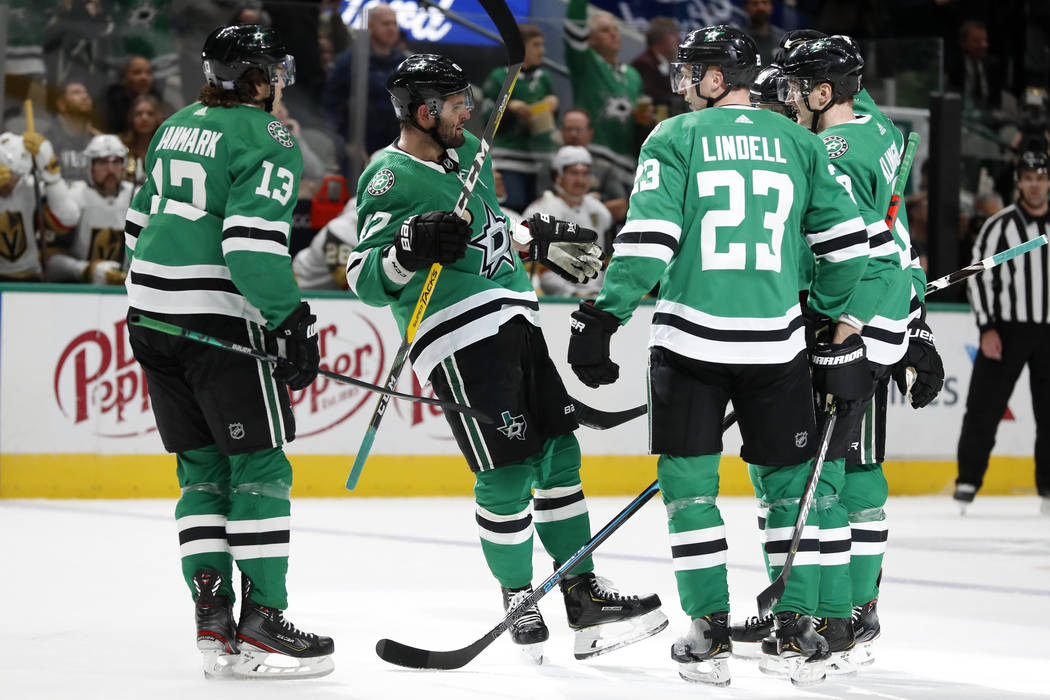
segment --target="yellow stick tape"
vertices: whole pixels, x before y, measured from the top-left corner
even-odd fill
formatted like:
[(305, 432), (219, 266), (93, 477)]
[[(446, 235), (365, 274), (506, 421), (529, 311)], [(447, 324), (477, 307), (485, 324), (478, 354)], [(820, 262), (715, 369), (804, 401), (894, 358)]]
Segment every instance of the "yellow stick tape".
[[(179, 495), (173, 455), (81, 455), (0, 455), (0, 498), (174, 498)], [(293, 497), (369, 497), (472, 496), (473, 478), (460, 456), (403, 456), (375, 455), (369, 458), (377, 463), (353, 493), (344, 489), (346, 455), (292, 456), (294, 471)], [(631, 496), (656, 477), (656, 457), (639, 456), (585, 456), (582, 472), (585, 493), (594, 496)], [(956, 473), (955, 461), (887, 462), (884, 467), (892, 495), (951, 494)], [(1025, 457), (992, 457), (981, 495), (1034, 494), (1034, 459)], [(744, 463), (737, 457), (724, 457), (720, 471), (721, 496), (754, 496)]]

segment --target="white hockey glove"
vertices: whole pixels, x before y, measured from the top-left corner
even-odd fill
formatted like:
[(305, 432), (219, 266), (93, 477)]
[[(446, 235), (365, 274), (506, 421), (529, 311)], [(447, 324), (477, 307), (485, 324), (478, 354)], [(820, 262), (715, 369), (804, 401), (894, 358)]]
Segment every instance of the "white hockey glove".
[(84, 281), (91, 284), (102, 285), (116, 285), (123, 284), (125, 280), (125, 276), (121, 268), (121, 263), (110, 260), (99, 260), (89, 263), (86, 267), (84, 273)]
[(593, 230), (581, 227), (571, 222), (562, 221), (543, 213), (535, 213), (525, 225), (516, 228), (513, 237), (517, 243), (529, 246), (529, 258), (541, 263), (550, 270), (568, 281), (579, 284), (595, 278), (603, 267), (602, 250), (595, 243), (598, 234)]

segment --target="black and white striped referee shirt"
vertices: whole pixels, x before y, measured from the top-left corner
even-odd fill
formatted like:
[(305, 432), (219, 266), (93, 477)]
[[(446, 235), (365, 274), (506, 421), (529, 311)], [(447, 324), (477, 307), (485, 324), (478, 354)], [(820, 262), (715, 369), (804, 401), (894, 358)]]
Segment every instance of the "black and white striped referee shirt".
[[(968, 280), (968, 295), (981, 332), (996, 327), (998, 322), (1050, 323), (1050, 247), (1045, 245), (972, 277)], [(1032, 217), (1017, 203), (1004, 208), (987, 220), (978, 235), (973, 248), (973, 262), (978, 261), (1050, 232), (1050, 215)]]

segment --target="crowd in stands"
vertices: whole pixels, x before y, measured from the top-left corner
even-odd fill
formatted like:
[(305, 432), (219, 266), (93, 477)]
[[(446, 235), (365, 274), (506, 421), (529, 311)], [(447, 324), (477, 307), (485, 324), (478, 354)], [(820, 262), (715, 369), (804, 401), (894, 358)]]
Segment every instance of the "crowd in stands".
[[(439, 50), (409, 41), (391, 4), (370, 2), (359, 37), (368, 43), (363, 106), (353, 101), (355, 57), (362, 55), (334, 0), (266, 2), (262, 0), (10, 0), (3, 131), (16, 136), (28, 132), (22, 101), (29, 99), (37, 108), (35, 129), (47, 138), (64, 182), (102, 191), (88, 147), (99, 134), (114, 135), (122, 145), (122, 178), (134, 188), (145, 181), (143, 161), (150, 140), (165, 117), (195, 100), (200, 84), (199, 48), (208, 32), (221, 23), (279, 24), (297, 60), (297, 82), (277, 116), (300, 142), (304, 165), (291, 252), (305, 251), (323, 223), (309, 213), (324, 179), (357, 173), (369, 155), (393, 142), (399, 132), (385, 85), (387, 75), (413, 50)], [(669, 17), (651, 17), (644, 23), (644, 50), (625, 55), (622, 32), (639, 28), (581, 0), (567, 0), (566, 17), (520, 26), (527, 54), (492, 148), (492, 162), (505, 190), (504, 203), (509, 212), (529, 212), (549, 205), (571, 210), (566, 216), (598, 230), (607, 252), (625, 218), (639, 147), (657, 123), (685, 111), (685, 102), (671, 90), (668, 75), (681, 35), (693, 26)], [(883, 35), (942, 38), (945, 87), (961, 94), (965, 108), (959, 248), (966, 252), (984, 218), (1012, 200), (1012, 164), (1016, 153), (1047, 137), (1047, 39), (1050, 34), (1050, 11), (1037, 2), (997, 9), (970, 0), (822, 1), (738, 0), (731, 19), (755, 39), (764, 64), (770, 61), (783, 32), (800, 24), (865, 39)], [(51, 255), (68, 255), (70, 228), (38, 214), (22, 225), (23, 238), (41, 238), (41, 270), (9, 276), (0, 263), (0, 279), (54, 278), (45, 271)], [(488, 118), (507, 72), (504, 66), (485, 73), (476, 74), (479, 125)], [(544, 57), (553, 41), (563, 45), (572, 100), (559, 99), (555, 75)], [(925, 241), (925, 185), (907, 201), (918, 244)], [(537, 274), (537, 288), (546, 293), (587, 295), (589, 290), (560, 288), (555, 280)], [(80, 246), (94, 256), (105, 250), (118, 265), (124, 263), (120, 246)], [(335, 209), (354, 193), (356, 183), (348, 181)], [(111, 178), (115, 155), (109, 154), (100, 174)], [(895, 22), (896, 11), (908, 14), (908, 23)], [(0, 206), (14, 207), (0, 188)], [(0, 251), (0, 258), (31, 246)], [(80, 281), (97, 280), (85, 271)]]

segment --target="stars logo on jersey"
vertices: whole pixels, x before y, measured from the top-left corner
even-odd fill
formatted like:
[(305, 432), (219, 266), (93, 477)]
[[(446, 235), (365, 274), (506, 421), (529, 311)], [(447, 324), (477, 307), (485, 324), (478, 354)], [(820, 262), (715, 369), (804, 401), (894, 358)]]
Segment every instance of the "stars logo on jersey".
[(281, 145), (286, 148), (291, 148), (295, 145), (291, 135), (283, 125), (278, 121), (271, 121), (267, 127), (269, 134)]
[(846, 153), (849, 147), (848, 143), (843, 137), (836, 135), (828, 135), (823, 138), (828, 157), (832, 159), (840, 157)]
[(525, 436), (527, 425), (523, 415), (514, 416), (508, 411), (503, 411), (501, 415), (504, 425), (496, 428), (509, 439), (514, 439), (525, 440)]
[(483, 259), (479, 273), (490, 279), (495, 278), (504, 262), (513, 269), (514, 264), (505, 217), (499, 216), (483, 201), (485, 212), (485, 221), (482, 225), (480, 233), (470, 241), (469, 246), (482, 251)]
[(390, 169), (384, 168), (375, 173), (371, 181), (366, 189), (367, 193), (373, 196), (381, 196), (390, 190), (393, 186), (395, 182), (395, 175)]
[(601, 118), (615, 119), (621, 122), (625, 122), (632, 117), (633, 110), (631, 101), (628, 98), (622, 97), (611, 97), (607, 99), (601, 113)]

